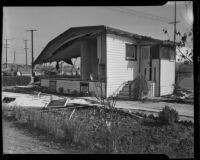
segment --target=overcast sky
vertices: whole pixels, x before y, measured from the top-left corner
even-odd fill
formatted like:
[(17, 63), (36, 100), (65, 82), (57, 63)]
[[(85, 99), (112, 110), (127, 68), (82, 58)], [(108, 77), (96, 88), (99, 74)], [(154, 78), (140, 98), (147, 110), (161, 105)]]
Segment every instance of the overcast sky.
[[(120, 29), (134, 33), (164, 40), (167, 39), (167, 36), (163, 34), (162, 28), (167, 28), (170, 34), (171, 40), (173, 40), (173, 25), (167, 23), (174, 20), (174, 2), (170, 2), (163, 6), (148, 6), (138, 7), (131, 6), (119, 7), (3, 7), (3, 38), (9, 38), (8, 43), (10, 48), (8, 48), (8, 62), (13, 62), (13, 54), (16, 50), (16, 63), (25, 64), (25, 51), (24, 49), (25, 45), (23, 39), (28, 39), (28, 65), (31, 61), (31, 33), (24, 30), (31, 29), (38, 29), (34, 34), (34, 57), (37, 58), (37, 57), (48, 42), (57, 36), (71, 27), (82, 26), (101, 25), (105, 25)], [(177, 1), (177, 20), (182, 22), (177, 24), (177, 29), (184, 32), (192, 28), (192, 4), (186, 6), (184, 1)], [(3, 48), (3, 62), (5, 62), (5, 48)], [(3, 40), (4, 45), (6, 40)]]

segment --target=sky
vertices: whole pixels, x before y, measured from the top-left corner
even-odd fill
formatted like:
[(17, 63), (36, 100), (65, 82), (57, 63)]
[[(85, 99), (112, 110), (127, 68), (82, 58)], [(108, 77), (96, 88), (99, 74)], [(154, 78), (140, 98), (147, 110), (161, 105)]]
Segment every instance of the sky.
[[(169, 2), (162, 6), (120, 6), (116, 6), (102, 7), (98, 6), (92, 7), (25, 7), (3, 7), (3, 39), (8, 39), (8, 48), (7, 52), (8, 56), (8, 63), (13, 62), (14, 53), (15, 51), (15, 62), (19, 64), (26, 64), (25, 53), (24, 49), (25, 45), (24, 39), (28, 39), (28, 64), (31, 64), (31, 33), (25, 30), (36, 29), (34, 33), (34, 59), (36, 59), (46, 45), (50, 41), (71, 27), (99, 25), (105, 25), (134, 33), (159, 39), (166, 40), (167, 36), (163, 32), (163, 27), (168, 30), (171, 40), (173, 40), (173, 34), (174, 26), (168, 23), (174, 21), (174, 2)], [(186, 8), (185, 1), (177, 1), (177, 20), (181, 22), (177, 24), (177, 30), (185, 32), (192, 28), (193, 21), (192, 2)], [(5, 40), (3, 40), (2, 57), (3, 62), (5, 62)]]

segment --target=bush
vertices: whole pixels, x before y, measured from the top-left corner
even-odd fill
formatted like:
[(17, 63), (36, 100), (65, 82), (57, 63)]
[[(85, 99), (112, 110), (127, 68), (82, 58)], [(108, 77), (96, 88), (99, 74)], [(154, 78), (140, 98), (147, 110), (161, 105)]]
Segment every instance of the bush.
[(147, 116), (149, 117), (147, 118), (155, 120), (157, 118), (152, 114), (151, 114)]
[(166, 105), (160, 113), (159, 111), (159, 115), (158, 117), (159, 121), (160, 121), (165, 124), (173, 124), (176, 120), (177, 122), (179, 118), (178, 113), (175, 109), (171, 108), (170, 107)]
[(147, 82), (144, 76), (140, 74), (138, 77), (136, 77), (133, 90), (133, 98), (137, 100), (141, 100), (144, 96), (148, 94), (148, 90), (149, 91)]
[(174, 86), (173, 94), (175, 94), (179, 93), (179, 92), (181, 88), (178, 84), (174, 84), (173, 86)]
[(2, 81), (3, 79), (3, 86), (8, 86), (23, 85), (28, 85), (30, 83), (31, 79), (31, 77), (29, 76), (3, 76)]

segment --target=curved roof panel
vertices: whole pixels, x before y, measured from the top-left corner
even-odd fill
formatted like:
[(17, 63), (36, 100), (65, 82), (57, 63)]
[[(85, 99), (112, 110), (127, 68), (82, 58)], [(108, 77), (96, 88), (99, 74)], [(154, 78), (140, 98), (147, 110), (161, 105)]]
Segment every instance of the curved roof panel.
[[(152, 41), (158, 43), (166, 43), (166, 41), (158, 40), (160, 39), (154, 39), (150, 37), (144, 36), (143, 36), (125, 31), (102, 25), (98, 25), (100, 26), (93, 26), (75, 27), (71, 28), (61, 34), (54, 39), (50, 41), (42, 51), (35, 61), (33, 65), (49, 62), (63, 60), (63, 58), (68, 59), (74, 58), (75, 57), (80, 56), (79, 51), (76, 49), (73, 56), (72, 51), (72, 46), (70, 48), (70, 45), (74, 45), (79, 40), (84, 37), (96, 36), (100, 34), (105, 33), (114, 34), (131, 38), (135, 38), (142, 41)], [(173, 42), (167, 42), (168, 43), (166, 44), (171, 44)]]

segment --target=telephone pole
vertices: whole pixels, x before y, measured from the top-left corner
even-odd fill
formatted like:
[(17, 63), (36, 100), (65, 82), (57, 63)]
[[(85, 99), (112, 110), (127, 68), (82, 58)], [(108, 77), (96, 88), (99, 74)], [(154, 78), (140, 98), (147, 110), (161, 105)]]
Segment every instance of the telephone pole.
[(9, 48), (8, 45), (7, 41), (10, 39), (5, 39), (6, 43), (5, 42), (6, 54), (6, 69), (7, 67), (7, 48)]
[(34, 54), (33, 49), (33, 32), (38, 30), (32, 29), (31, 30), (27, 30), (25, 31), (30, 31), (31, 33), (31, 42), (32, 46), (31, 44), (32, 48), (32, 76), (34, 76), (33, 69), (33, 63), (34, 59), (33, 54)]
[(177, 13), (176, 8), (176, 1), (175, 1), (174, 14), (174, 21), (173, 22), (169, 22), (169, 24), (174, 24), (174, 46), (176, 42), (176, 24), (181, 22), (179, 21), (177, 21), (176, 18), (176, 11)]
[(28, 50), (27, 45), (27, 41), (29, 40), (24, 40), (25, 44), (25, 48), (23, 49), (25, 49), (26, 61), (26, 71), (28, 69), (27, 64), (28, 63), (27, 60), (27, 48)]
[(13, 63), (15, 66), (15, 55), (16, 51), (14, 51), (14, 56)]

